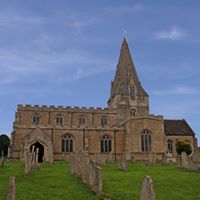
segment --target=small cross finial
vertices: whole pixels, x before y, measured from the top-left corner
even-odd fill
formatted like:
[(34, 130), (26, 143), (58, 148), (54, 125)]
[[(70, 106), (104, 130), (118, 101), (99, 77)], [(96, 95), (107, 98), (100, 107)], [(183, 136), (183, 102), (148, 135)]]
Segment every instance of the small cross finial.
[(123, 34), (124, 39), (125, 38), (127, 33), (127, 31), (124, 31)]

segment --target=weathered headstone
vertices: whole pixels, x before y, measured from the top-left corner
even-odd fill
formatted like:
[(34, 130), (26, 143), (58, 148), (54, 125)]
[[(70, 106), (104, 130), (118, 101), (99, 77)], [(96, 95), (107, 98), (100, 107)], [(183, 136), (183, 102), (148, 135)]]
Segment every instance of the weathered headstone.
[(38, 163), (39, 150), (39, 148), (36, 148), (36, 157), (35, 162)]
[(95, 160), (97, 165), (102, 166), (100, 165), (105, 165), (106, 161), (106, 156), (104, 155), (99, 154), (95, 154)]
[(181, 167), (181, 159), (180, 155), (177, 155), (176, 159), (176, 163), (177, 167)]
[(15, 200), (15, 177), (10, 177), (8, 187), (8, 191), (7, 200)]
[(121, 170), (126, 172), (127, 170), (127, 166), (125, 154), (124, 153), (121, 157), (120, 161), (119, 162), (119, 167)]
[(181, 167), (185, 169), (189, 169), (189, 159), (187, 153), (184, 151), (182, 151), (181, 154)]
[(24, 161), (25, 163), (24, 174), (27, 175), (31, 170), (31, 156), (29, 152), (29, 149), (27, 148), (25, 148), (25, 152), (24, 152), (25, 154), (24, 159), (25, 157)]
[(7, 158), (10, 159), (10, 147), (8, 147), (8, 149)]
[(148, 165), (152, 166), (156, 164), (156, 153), (150, 152), (148, 155)]
[(132, 163), (136, 163), (136, 160), (134, 155), (131, 155), (131, 161)]
[(140, 200), (154, 200), (156, 199), (155, 196), (154, 188), (152, 178), (149, 176), (145, 176), (142, 184), (140, 196)]

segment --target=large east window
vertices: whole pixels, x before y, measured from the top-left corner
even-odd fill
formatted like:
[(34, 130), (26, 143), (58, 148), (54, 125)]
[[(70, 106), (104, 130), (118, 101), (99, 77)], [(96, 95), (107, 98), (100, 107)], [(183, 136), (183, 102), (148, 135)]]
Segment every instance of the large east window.
[(144, 130), (141, 134), (141, 148), (143, 152), (146, 152), (151, 151), (151, 134), (149, 130)]

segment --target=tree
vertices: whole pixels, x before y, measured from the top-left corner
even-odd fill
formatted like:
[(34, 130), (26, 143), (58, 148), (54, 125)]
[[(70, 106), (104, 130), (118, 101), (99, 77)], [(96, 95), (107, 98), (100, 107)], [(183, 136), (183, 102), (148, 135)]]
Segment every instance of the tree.
[(7, 156), (8, 152), (8, 148), (10, 144), (10, 140), (8, 136), (4, 134), (0, 135), (0, 157), (1, 155), (2, 149), (4, 153), (4, 156)]
[(176, 146), (176, 150), (178, 154), (181, 154), (182, 151), (185, 151), (187, 154), (188, 155), (192, 153), (192, 149), (190, 144), (188, 142), (182, 141), (178, 141), (180, 142), (177, 142)]

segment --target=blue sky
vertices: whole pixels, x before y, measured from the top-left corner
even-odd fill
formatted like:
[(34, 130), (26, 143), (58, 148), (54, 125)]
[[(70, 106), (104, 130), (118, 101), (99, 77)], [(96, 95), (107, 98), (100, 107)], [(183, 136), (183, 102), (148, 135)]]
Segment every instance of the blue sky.
[(168, 119), (181, 119), (185, 118), (196, 133), (200, 142), (200, 128), (199, 124), (200, 114), (200, 92), (199, 88), (200, 84), (200, 16), (199, 12), (200, 6), (200, 1), (176, 0), (165, 1), (159, 0), (128, 1), (106, 0), (93, 1), (86, 0), (82, 1), (54, 0), (26, 0), (6, 1), (0, 0), (0, 128), (0, 132), (9, 134), (12, 130), (12, 123), (14, 119), (17, 104), (61, 105), (68, 106), (97, 106), (106, 107), (110, 91), (110, 83), (114, 75), (124, 31), (127, 31), (126, 36), (136, 68), (143, 86), (150, 96), (150, 112), (154, 114), (161, 114)]

